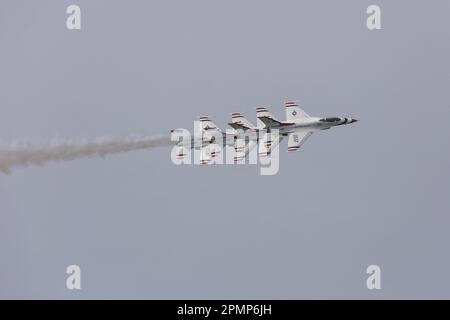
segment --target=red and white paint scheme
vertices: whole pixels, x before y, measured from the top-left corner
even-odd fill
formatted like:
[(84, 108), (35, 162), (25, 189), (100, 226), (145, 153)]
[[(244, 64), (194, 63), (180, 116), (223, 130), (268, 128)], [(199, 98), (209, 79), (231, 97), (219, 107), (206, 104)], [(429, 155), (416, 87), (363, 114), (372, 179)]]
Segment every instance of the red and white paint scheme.
[(267, 108), (260, 107), (256, 108), (258, 122), (258, 126), (270, 132), (271, 129), (279, 129), (280, 142), (286, 135), (288, 138), (288, 144), (287, 148), (288, 152), (298, 151), (310, 136), (316, 131), (328, 129), (332, 127), (356, 122), (357, 120), (353, 118), (333, 117), (328, 117), (324, 118), (320, 117), (311, 117), (302, 109), (298, 105), (296, 101), (285, 101), (286, 117), (286, 121), (280, 121), (271, 115), (267, 110)]
[[(295, 101), (285, 101), (286, 121), (280, 121), (270, 113), (266, 107), (256, 107), (257, 119), (257, 125), (255, 126), (240, 113), (236, 112), (231, 114), (231, 121), (229, 124), (234, 130), (232, 134), (223, 132), (206, 116), (199, 117), (202, 135), (201, 139), (192, 138), (193, 142), (198, 140), (202, 143), (192, 143), (191, 148), (204, 148), (210, 145), (219, 143), (217, 137), (222, 139), (221, 146), (234, 146), (235, 152), (234, 162), (239, 162), (244, 161), (249, 152), (254, 146), (258, 145), (258, 156), (268, 156), (275, 145), (280, 143), (285, 136), (288, 140), (287, 145), (287, 152), (299, 151), (301, 147), (312, 134), (317, 131), (329, 129), (333, 127), (358, 122), (355, 118), (339, 117), (311, 117), (302, 109), (298, 105)], [(208, 163), (210, 159), (218, 156), (221, 150), (209, 150), (209, 155), (202, 159), (202, 163)], [(275, 129), (278, 130), (277, 138), (272, 137), (271, 131)], [(186, 154), (180, 152), (179, 156), (182, 157)], [(246, 139), (242, 139), (245, 135)]]

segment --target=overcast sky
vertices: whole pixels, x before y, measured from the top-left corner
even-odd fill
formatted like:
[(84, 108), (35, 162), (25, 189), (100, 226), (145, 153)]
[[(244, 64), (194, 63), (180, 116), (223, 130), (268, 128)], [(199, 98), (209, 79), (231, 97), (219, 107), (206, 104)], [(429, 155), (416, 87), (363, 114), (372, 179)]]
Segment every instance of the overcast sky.
[[(450, 164), (449, 138), (450, 98), (450, 1), (265, 1), (257, 0), (245, 1), (75, 1), (82, 9), (82, 30), (66, 30), (66, 8), (73, 1), (0, 1), (0, 136), (2, 141), (95, 137), (103, 135), (159, 135), (177, 127), (192, 129), (192, 119), (206, 114), (225, 130), (231, 112), (240, 111), (255, 123), (255, 106), (267, 105), (278, 118), (285, 119), (283, 100), (296, 99), (309, 115), (355, 117), (360, 122), (313, 134), (300, 153), (286, 153), (286, 143), (281, 144), (280, 172), (273, 176), (260, 176), (258, 166), (173, 166), (168, 148), (139, 151), (113, 156), (16, 169), (11, 176), (0, 175), (0, 298), (334, 298), (450, 298), (449, 216)], [(82, 271), (82, 291), (66, 290), (66, 266), (78, 264)], [(366, 26), (366, 6), (376, 3), (381, 7), (382, 30), (369, 31)], [(366, 267), (372, 264), (381, 266), (382, 290), (366, 289)]]

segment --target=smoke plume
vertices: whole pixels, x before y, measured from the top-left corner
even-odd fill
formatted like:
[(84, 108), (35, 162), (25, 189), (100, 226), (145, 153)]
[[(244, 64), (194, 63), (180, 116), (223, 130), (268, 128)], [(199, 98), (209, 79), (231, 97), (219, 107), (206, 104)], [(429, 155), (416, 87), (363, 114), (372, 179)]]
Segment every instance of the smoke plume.
[(0, 171), (6, 173), (10, 173), (11, 168), (18, 167), (26, 167), (32, 165), (36, 165), (41, 166), (51, 162), (69, 161), (84, 158), (99, 157), (103, 157), (108, 155), (143, 149), (148, 149), (160, 146), (166, 146), (171, 144), (170, 137), (139, 137), (132, 136), (128, 137), (106, 137), (89, 140), (63, 140), (59, 139), (44, 143), (35, 144), (29, 143), (20, 143), (16, 142), (9, 145), (0, 145)]

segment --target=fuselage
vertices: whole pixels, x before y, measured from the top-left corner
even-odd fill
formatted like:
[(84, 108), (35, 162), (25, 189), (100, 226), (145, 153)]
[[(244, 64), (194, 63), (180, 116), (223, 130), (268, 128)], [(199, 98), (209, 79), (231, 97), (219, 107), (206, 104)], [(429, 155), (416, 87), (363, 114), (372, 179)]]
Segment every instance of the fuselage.
[(329, 129), (336, 126), (344, 125), (356, 122), (357, 120), (352, 118), (334, 117), (321, 118), (319, 117), (308, 117), (292, 123), (283, 122), (281, 126), (272, 129), (278, 129), (280, 135), (285, 135), (291, 133), (300, 129), (306, 129), (309, 131), (315, 131)]

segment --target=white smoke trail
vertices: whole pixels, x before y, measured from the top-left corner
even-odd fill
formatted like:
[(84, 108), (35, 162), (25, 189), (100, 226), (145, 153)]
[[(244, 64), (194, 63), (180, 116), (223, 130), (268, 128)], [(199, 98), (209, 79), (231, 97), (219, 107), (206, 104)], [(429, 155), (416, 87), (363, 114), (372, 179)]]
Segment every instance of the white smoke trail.
[(12, 167), (26, 167), (32, 165), (37, 165), (41, 166), (50, 162), (67, 161), (83, 158), (89, 158), (98, 156), (103, 157), (107, 155), (126, 152), (134, 150), (147, 149), (162, 146), (166, 146), (171, 144), (170, 137), (138, 137), (132, 136), (128, 137), (106, 137), (89, 140), (63, 140), (59, 139), (44, 143), (35, 144), (27, 143), (20, 143), (16, 142), (8, 146), (0, 145), (0, 172), (9, 173)]

